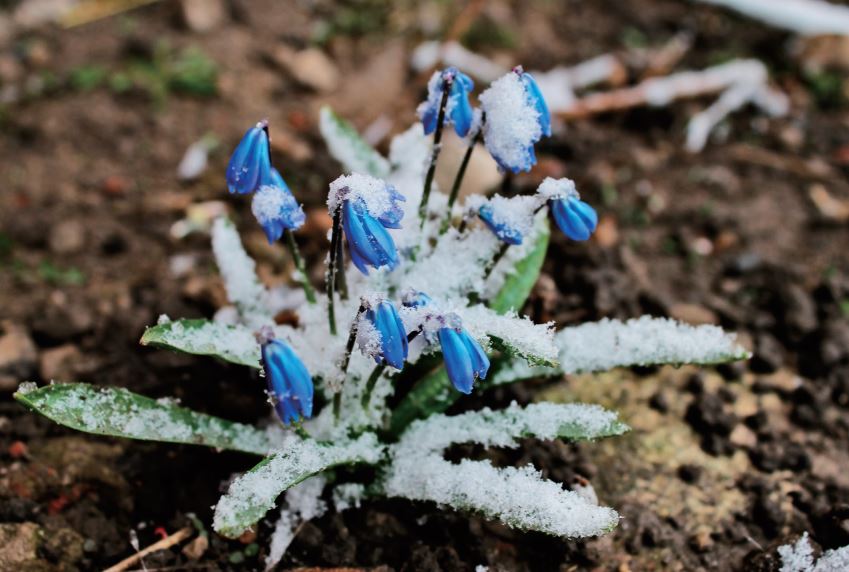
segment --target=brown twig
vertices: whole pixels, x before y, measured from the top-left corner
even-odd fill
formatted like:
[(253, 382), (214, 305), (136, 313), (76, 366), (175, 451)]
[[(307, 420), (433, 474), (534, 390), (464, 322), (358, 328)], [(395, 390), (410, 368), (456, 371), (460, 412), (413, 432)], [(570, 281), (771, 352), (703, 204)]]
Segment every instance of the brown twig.
[(111, 567), (103, 572), (123, 572), (127, 570), (147, 555), (158, 551), (167, 549), (182, 542), (191, 536), (194, 529), (190, 526), (181, 529), (174, 533), (141, 550), (132, 556), (128, 557)]

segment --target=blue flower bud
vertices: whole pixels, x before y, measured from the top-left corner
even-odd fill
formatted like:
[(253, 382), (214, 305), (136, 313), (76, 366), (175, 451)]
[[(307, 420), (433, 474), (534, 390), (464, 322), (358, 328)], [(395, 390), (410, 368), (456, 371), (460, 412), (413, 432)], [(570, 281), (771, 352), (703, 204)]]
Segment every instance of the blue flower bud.
[(344, 232), (347, 240), (352, 261), (357, 268), (364, 274), (368, 274), (367, 265), (376, 268), (387, 266), (391, 269), (397, 267), (399, 260), (397, 249), (393, 240), (382, 223), (370, 214), (362, 200), (344, 200), (342, 206), (342, 220)]
[(378, 364), (385, 363), (401, 371), (408, 354), (408, 343), (406, 330), (393, 304), (387, 300), (383, 300), (373, 308), (368, 309), (364, 314), (364, 319), (368, 321), (380, 335), (379, 350), (372, 355)]
[(295, 230), (305, 223), (305, 215), (301, 206), (292, 194), (279, 172), (271, 167), (269, 181), (261, 186), (254, 196), (252, 202), (252, 212), (259, 223), (263, 228), (270, 244), (279, 240), (285, 230)]
[(266, 181), (271, 179), (271, 168), (267, 130), (267, 121), (261, 121), (248, 130), (232, 154), (226, 172), (226, 179), (230, 193), (246, 194), (254, 191)]
[(469, 94), (474, 88), (474, 83), (469, 76), (461, 72), (455, 67), (449, 67), (444, 70), (435, 72), (428, 83), (428, 97), (426, 101), (419, 105), (417, 111), (424, 127), (425, 134), (430, 134), (436, 131), (439, 109), (444, 91), (448, 86), (449, 92), (445, 113), (444, 124), (454, 124), (455, 132), (461, 137), (465, 137), (471, 128), (473, 116), (473, 112), (469, 99)]
[(479, 378), (485, 379), (489, 369), (490, 363), (488, 358), (480, 345), (464, 328), (443, 327), (439, 329), (438, 336), (442, 349), (445, 366), (449, 379), (457, 390), (466, 394), (471, 393), (474, 382)]
[(598, 219), (596, 211), (589, 205), (573, 194), (565, 197), (553, 199), (550, 202), (555, 221), (562, 232), (572, 240), (583, 241), (588, 240), (597, 227)]
[(282, 422), (287, 425), (303, 418), (310, 418), (312, 414), (314, 388), (311, 376), (300, 359), (285, 341), (266, 337), (261, 344), (261, 356), (269, 393), (277, 413)]
[(402, 299), (402, 306), (410, 308), (418, 308), (426, 306), (432, 303), (432, 299), (425, 293), (412, 289), (410, 289), (404, 293)]
[(521, 229), (510, 225), (509, 221), (498, 219), (495, 216), (494, 210), (490, 204), (486, 204), (481, 206), (478, 212), (479, 217), (494, 234), (502, 241), (508, 244), (514, 245), (518, 245), (522, 244), (523, 236)]

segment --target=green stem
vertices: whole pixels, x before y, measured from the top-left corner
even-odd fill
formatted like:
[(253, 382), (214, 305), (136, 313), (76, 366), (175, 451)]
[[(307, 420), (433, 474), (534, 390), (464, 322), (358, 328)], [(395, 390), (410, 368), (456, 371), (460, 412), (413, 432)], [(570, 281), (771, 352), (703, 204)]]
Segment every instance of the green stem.
[[(493, 258), (486, 267), (484, 275), (484, 280), (488, 279), (497, 264), (505, 255), (511, 245), (508, 243), (503, 243)], [(534, 216), (547, 206), (545, 202), (535, 208), (533, 212)]]
[(383, 364), (376, 366), (368, 379), (362, 398), (361, 402), (364, 409), (368, 409), (369, 404), (373, 390), (378, 380), (386, 369), (386, 364)]
[(307, 300), (310, 304), (316, 303), (316, 299), (315, 292), (308, 278), (305, 263), (300, 253), (299, 248), (294, 238), (294, 233), (288, 229), (284, 233), (286, 237), (286, 242), (292, 256), (294, 263), (299, 274), (301, 283)]
[(481, 131), (479, 131), (470, 142), (454, 180), (448, 201), (446, 216), (442, 223), (439, 232), (440, 235), (444, 234), (450, 226), (452, 214), (453, 206), (456, 201), (471, 156), (476, 145), (480, 139), (481, 135)]
[(434, 134), (433, 146), (430, 164), (426, 176), (421, 201), (419, 207), (419, 217), (420, 229), (423, 229), (427, 214), (427, 206), (434, 176), (438, 157), (441, 149), (441, 141), (447, 103), (452, 82), (443, 80), (443, 94), (441, 100), (437, 118), (437, 123)]
[(330, 258), (328, 272), (327, 286), (328, 306), (328, 318), (331, 336), (337, 335), (337, 330), (335, 317), (334, 296), (336, 277), (336, 262), (338, 254), (338, 243), (342, 240), (341, 233), (341, 207), (334, 212), (331, 237)]
[(302, 425), (302, 420), (297, 421), (292, 423), (292, 429), (303, 439), (311, 439), (311, 436)]

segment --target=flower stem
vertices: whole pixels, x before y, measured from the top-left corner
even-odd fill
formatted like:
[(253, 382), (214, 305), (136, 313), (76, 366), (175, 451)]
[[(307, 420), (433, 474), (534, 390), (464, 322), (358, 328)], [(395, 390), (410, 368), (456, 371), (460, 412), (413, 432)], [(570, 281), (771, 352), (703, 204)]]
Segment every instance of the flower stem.
[(440, 235), (444, 234), (450, 226), (453, 206), (456, 201), (471, 156), (476, 145), (480, 139), (481, 131), (479, 131), (470, 142), (454, 180), (448, 201), (446, 216), (442, 223), (439, 232)]
[(311, 436), (302, 425), (302, 420), (294, 421), (291, 426), (294, 431), (303, 439), (311, 439)]
[(346, 375), (351, 356), (358, 332), (359, 322), (360, 315), (365, 311), (365, 306), (361, 304), (354, 319), (350, 330), (348, 339), (347, 341), (345, 353), (340, 367), (343, 377)]
[(369, 404), (373, 390), (378, 380), (385, 370), (386, 368), (386, 363), (376, 366), (369, 378), (368, 378), (361, 402), (364, 409), (368, 409)]
[(300, 278), (301, 283), (307, 300), (310, 304), (314, 304), (316, 300), (315, 292), (308, 278), (305, 264), (300, 252), (292, 231), (288, 229), (285, 232), (286, 242), (291, 254)]
[(334, 295), (336, 279), (336, 263), (339, 249), (338, 246), (342, 239), (341, 234), (341, 209), (337, 209), (333, 217), (330, 252), (330, 256), (327, 281), (328, 311), (328, 318), (331, 336), (337, 335), (337, 330), (335, 316), (334, 299)]
[(451, 81), (443, 80), (443, 92), (437, 117), (437, 123), (434, 133), (433, 146), (430, 163), (425, 180), (421, 200), (419, 207), (419, 218), (420, 230), (424, 227), (427, 214), (427, 206), (434, 176), (438, 157), (441, 149), (441, 142), (443, 127), (448, 99), (451, 86)]
[(336, 261), (337, 275), (336, 273), (337, 281), (337, 288), (340, 294), (340, 298), (343, 300), (348, 300), (348, 291), (344, 260), (343, 242), (341, 238), (337, 242), (337, 256)]
[[(484, 280), (488, 279), (495, 267), (507, 252), (511, 245), (508, 243), (503, 243), (487, 266), (484, 273)], [(535, 215), (541, 211), (547, 204), (544, 202), (533, 210), (533, 215)]]

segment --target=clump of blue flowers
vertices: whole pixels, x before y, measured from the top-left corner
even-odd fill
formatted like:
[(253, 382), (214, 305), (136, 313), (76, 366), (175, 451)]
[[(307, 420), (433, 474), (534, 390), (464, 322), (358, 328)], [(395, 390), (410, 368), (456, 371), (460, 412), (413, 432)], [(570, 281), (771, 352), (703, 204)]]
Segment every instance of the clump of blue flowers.
[[(548, 210), (562, 233), (571, 240), (588, 241), (598, 225), (598, 216), (569, 179), (547, 179), (532, 193), (486, 196), (483, 188), (465, 198), (459, 218), (452, 209), (471, 154), (481, 141), (504, 172), (529, 171), (536, 162), (535, 144), (551, 133), (551, 119), (541, 91), (531, 75), (518, 66), (480, 94), (480, 109), (472, 108), (473, 81), (455, 67), (437, 71), (430, 79), (427, 99), (418, 108), (421, 123), (394, 138), (388, 160), (372, 149), (345, 123), (328, 110), (321, 115), (328, 147), (347, 172), (329, 184), (327, 206), (331, 221), (324, 297), (316, 297), (295, 238), (307, 217), (292, 190), (272, 165), (268, 121), (251, 127), (234, 149), (224, 176), (229, 193), (252, 196), (251, 211), (271, 244), (284, 239), (305, 297), (292, 296), (287, 286), (269, 290), (261, 282), (232, 222), (220, 217), (212, 226), (213, 248), (232, 308), (222, 308), (214, 320), (172, 320), (164, 316), (144, 333), (142, 343), (219, 359), (250, 368), (265, 377), (265, 391), (280, 423), (263, 430), (112, 388), (57, 384), (38, 389), (23, 386), (16, 398), (61, 423), (99, 434), (212, 446), (264, 457), (254, 468), (234, 480), (215, 508), (214, 530), (234, 539), (257, 523), (289, 488), (293, 499), (317, 501), (330, 480), (322, 475), (340, 465), (361, 463), (375, 466), (372, 482), (344, 482), (356, 474), (338, 471), (333, 486), (338, 509), (367, 501), (370, 495), (423, 500), (485, 515), (514, 527), (566, 537), (589, 537), (610, 531), (620, 519), (616, 512), (544, 478), (534, 469), (497, 468), (480, 461), (447, 462), (443, 452), (453, 444), (475, 442), (485, 446), (516, 447), (522, 437), (593, 439), (621, 434), (628, 429), (614, 414), (595, 405), (546, 403), (444, 415), (462, 396), (535, 377), (637, 364), (673, 363), (716, 363), (745, 356), (728, 336), (712, 326), (690, 328), (666, 320), (604, 321), (554, 332), (552, 324), (537, 324), (519, 314), (542, 267), (550, 236)], [(446, 124), (469, 143), (447, 198), (435, 191), (434, 174)], [(284, 500), (278, 530), (289, 540), (305, 516)], [(283, 309), (297, 317), (282, 325), (274, 321)], [(246, 382), (243, 392), (261, 391)]]

